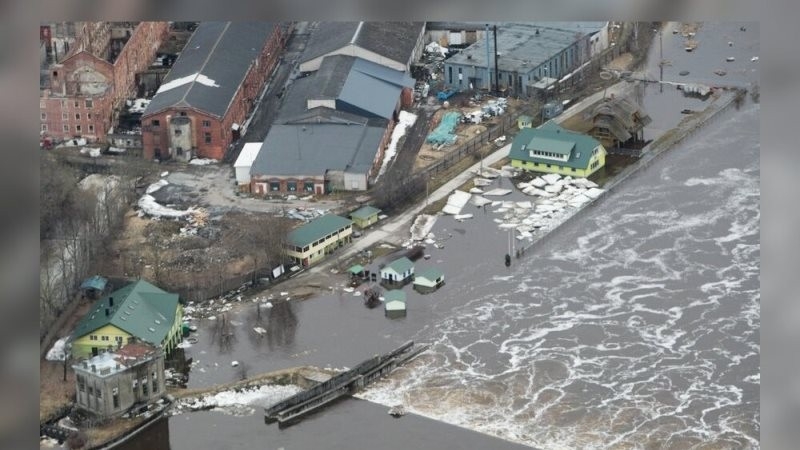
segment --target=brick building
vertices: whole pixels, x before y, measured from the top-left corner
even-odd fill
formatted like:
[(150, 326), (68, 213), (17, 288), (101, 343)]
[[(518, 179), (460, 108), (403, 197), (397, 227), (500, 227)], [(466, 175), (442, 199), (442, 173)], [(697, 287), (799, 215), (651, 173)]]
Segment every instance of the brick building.
[(290, 31), (278, 24), (262, 22), (204, 22), (197, 28), (142, 116), (142, 140), (144, 157), (163, 159), (178, 158), (186, 160), (196, 157), (222, 159), (229, 146), (244, 132), (242, 126), (277, 63)]
[(76, 33), (75, 43), (66, 57), (50, 67), (47, 81), (40, 93), (40, 110), (41, 136), (60, 140), (80, 137), (92, 141), (105, 142), (108, 131), (115, 123), (118, 111), (126, 100), (134, 95), (136, 74), (146, 69), (154, 59), (158, 48), (167, 35), (169, 26), (167, 22), (114, 23), (96, 22), (82, 22)]

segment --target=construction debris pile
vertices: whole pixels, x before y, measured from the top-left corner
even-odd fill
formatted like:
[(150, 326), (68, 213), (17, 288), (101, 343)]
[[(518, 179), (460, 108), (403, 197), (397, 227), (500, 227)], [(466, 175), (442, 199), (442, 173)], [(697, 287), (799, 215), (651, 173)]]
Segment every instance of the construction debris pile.
[(181, 236), (196, 236), (199, 229), (205, 227), (208, 221), (209, 217), (208, 211), (203, 208), (197, 207), (191, 207), (185, 210), (180, 210), (172, 208), (159, 204), (152, 194), (170, 183), (164, 179), (161, 179), (156, 182), (151, 184), (146, 188), (145, 193), (137, 202), (139, 209), (138, 217), (143, 217), (147, 216), (157, 220), (162, 218), (173, 219), (184, 219), (187, 223), (185, 227), (181, 227), (180, 232)]

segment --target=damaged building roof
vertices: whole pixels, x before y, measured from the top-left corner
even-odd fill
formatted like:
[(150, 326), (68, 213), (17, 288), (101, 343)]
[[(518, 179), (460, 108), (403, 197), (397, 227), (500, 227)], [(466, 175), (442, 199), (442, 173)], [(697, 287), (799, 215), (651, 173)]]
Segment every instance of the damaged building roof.
[(171, 107), (190, 107), (222, 118), (227, 111), (252, 62), (256, 59), (268, 41), (276, 25), (268, 22), (202, 22), (193, 34), (145, 111), (144, 116), (154, 114)]
[(349, 45), (354, 45), (405, 65), (411, 62), (414, 49), (424, 28), (424, 22), (322, 22), (311, 37), (299, 62), (303, 63), (331, 53)]
[[(577, 40), (579, 35), (589, 35), (597, 32), (606, 26), (607, 22), (530, 22), (526, 23), (503, 23), (497, 25), (497, 46), (498, 56), (497, 61), (499, 70), (525, 73), (537, 67), (568, 47)], [(480, 66), (484, 68), (487, 64), (487, 51), (485, 39), (480, 39), (470, 46), (447, 60), (447, 63)]]

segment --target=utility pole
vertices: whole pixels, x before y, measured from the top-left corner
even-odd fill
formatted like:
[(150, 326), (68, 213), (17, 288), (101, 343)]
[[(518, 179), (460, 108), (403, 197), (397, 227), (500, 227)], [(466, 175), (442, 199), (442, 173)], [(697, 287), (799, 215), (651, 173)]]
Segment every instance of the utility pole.
[(499, 70), (497, 62), (498, 55), (497, 42), (497, 27), (495, 24), (493, 27), (494, 53), (495, 78), (495, 92), (499, 94)]
[(665, 64), (663, 57), (663, 34), (661, 28), (658, 31), (659, 36), (660, 50), (660, 59), (659, 63), (660, 69), (660, 92), (663, 93), (663, 68)]

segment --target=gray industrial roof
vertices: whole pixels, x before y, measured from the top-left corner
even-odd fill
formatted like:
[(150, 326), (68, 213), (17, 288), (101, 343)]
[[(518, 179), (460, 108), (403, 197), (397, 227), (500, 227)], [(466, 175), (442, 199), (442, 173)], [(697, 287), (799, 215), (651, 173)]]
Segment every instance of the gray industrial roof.
[(327, 170), (339, 170), (351, 173), (367, 173), (372, 165), (386, 127), (370, 126), (366, 121), (362, 123), (343, 124), (331, 123), (303, 124), (274, 124), (264, 140), (261, 151), (252, 164), (251, 175), (302, 176), (300, 175), (323, 176)]
[(413, 87), (414, 81), (408, 74), (395, 70), (355, 57), (340, 55), (333, 55), (324, 58), (319, 70), (309, 76), (295, 80), (284, 96), (285, 100), (279, 111), (276, 122), (284, 123), (307, 114), (307, 100), (313, 99), (339, 100), (366, 114), (391, 119), (403, 87)]
[(144, 112), (146, 116), (174, 106), (194, 108), (222, 118), (227, 111), (231, 102), (249, 67), (267, 43), (276, 24), (265, 22), (203, 22), (198, 27), (186, 45), (156, 94)]
[[(497, 34), (498, 64), (499, 70), (524, 73), (532, 70), (569, 46), (577, 40), (578, 34), (588, 35), (597, 32), (605, 26), (607, 22), (529, 22), (527, 23), (505, 23), (497, 25)], [(484, 68), (487, 64), (487, 51), (485, 39), (480, 39), (468, 48), (446, 60), (446, 63), (479, 66)]]
[(352, 43), (360, 47), (395, 61), (405, 64), (409, 63), (415, 46), (424, 27), (424, 22), (322, 22), (310, 38), (300, 62), (306, 62), (334, 51)]

